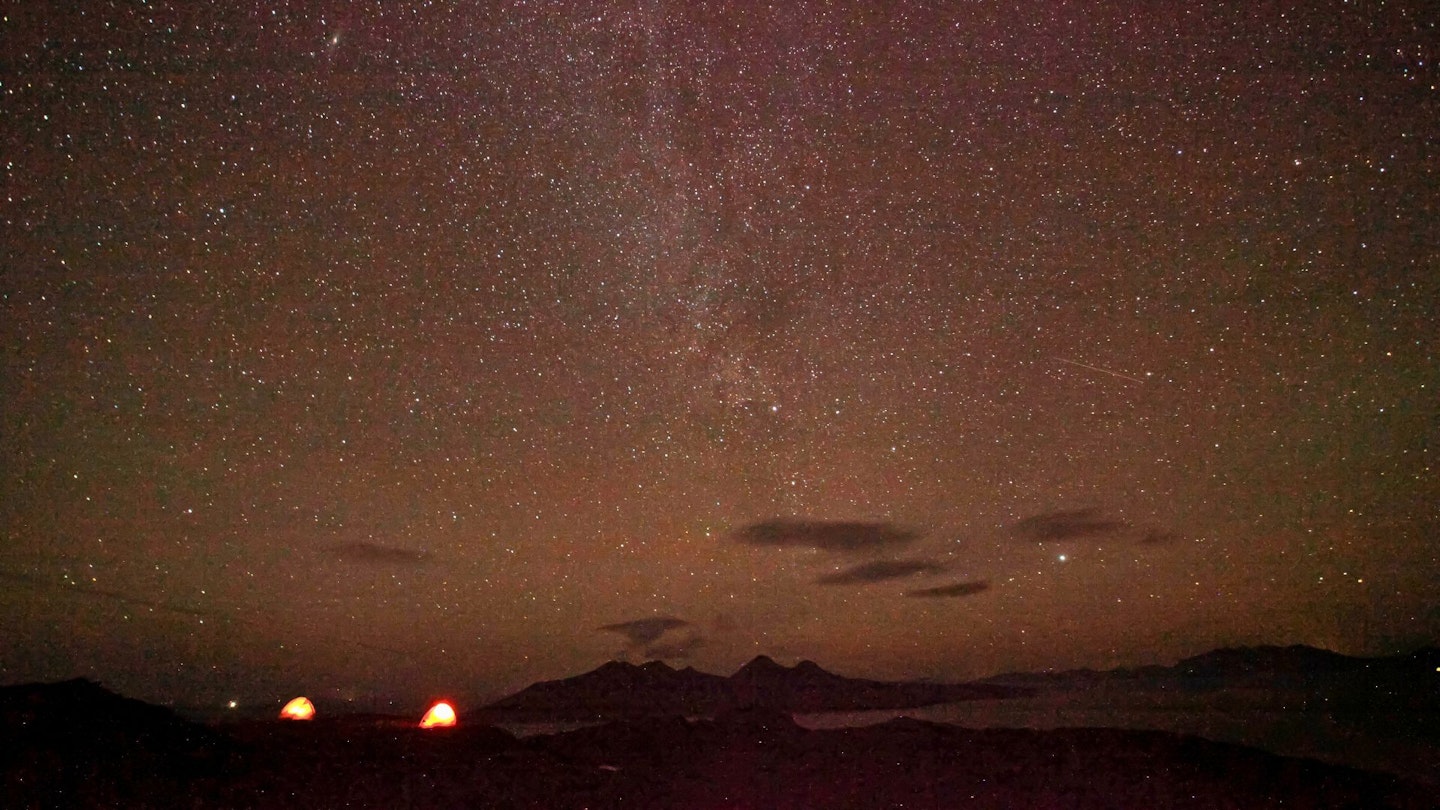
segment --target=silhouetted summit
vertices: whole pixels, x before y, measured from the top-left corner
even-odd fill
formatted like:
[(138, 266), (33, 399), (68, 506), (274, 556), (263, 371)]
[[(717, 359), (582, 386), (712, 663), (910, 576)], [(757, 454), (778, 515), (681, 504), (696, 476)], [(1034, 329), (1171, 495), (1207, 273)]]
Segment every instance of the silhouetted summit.
[(856, 682), (856, 679), (851, 679), (831, 673), (810, 660), (803, 660), (792, 667), (787, 667), (764, 655), (759, 655), (736, 671), (730, 678), (730, 682), (761, 681), (781, 681), (794, 684), (803, 682), (812, 684), (825, 683)]
[(763, 654), (757, 656), (742, 666), (731, 676), (732, 680), (750, 677), (763, 677), (788, 672), (790, 669), (781, 665), (768, 656)]
[(539, 682), (484, 708), (482, 716), (502, 715), (514, 719), (556, 719), (579, 720), (699, 714), (722, 701), (727, 691), (724, 678), (687, 668), (677, 671), (658, 660), (638, 665), (612, 660), (587, 673), (563, 679)]
[(759, 655), (727, 678), (688, 668), (677, 671), (658, 661), (639, 665), (612, 661), (579, 676), (538, 683), (486, 707), (480, 714), (489, 719), (579, 720), (646, 717), (662, 715), (709, 716), (732, 709), (762, 707), (788, 712), (919, 707), (948, 701), (1016, 695), (1016, 689), (989, 685), (904, 683), (853, 679), (831, 673), (809, 660), (790, 668), (767, 656)]

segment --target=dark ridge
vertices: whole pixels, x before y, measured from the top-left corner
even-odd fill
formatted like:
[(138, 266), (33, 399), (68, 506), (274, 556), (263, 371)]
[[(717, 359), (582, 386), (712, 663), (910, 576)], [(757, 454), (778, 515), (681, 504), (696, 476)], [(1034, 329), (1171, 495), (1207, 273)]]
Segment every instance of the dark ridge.
[(1051, 672), (1015, 672), (992, 676), (981, 683), (1022, 684), (1052, 684), (1067, 683), (1079, 685), (1121, 680), (1146, 680), (1189, 679), (1195, 681), (1256, 678), (1279, 678), (1293, 680), (1333, 676), (1370, 671), (1383, 671), (1440, 665), (1440, 652), (1433, 648), (1423, 648), (1410, 654), (1369, 658), (1351, 656), (1305, 645), (1263, 646), (1222, 648), (1186, 658), (1171, 666), (1149, 665), (1139, 667), (1098, 670), (1085, 668)]
[(79, 679), (64, 682), (0, 687), (0, 736), (4, 752), (0, 796), (41, 796), (45, 801), (31, 806), (130, 807), (164, 806), (163, 802), (151, 804), (150, 796), (205, 792), (205, 785), (218, 776), (237, 755), (237, 746), (226, 736), (207, 727), (184, 720), (168, 709), (120, 696), (89, 680)]
[(1259, 673), (1288, 674), (1308, 674), (1342, 671), (1362, 666), (1366, 660), (1304, 645), (1278, 646), (1266, 646), (1223, 648), (1184, 659), (1171, 669), (1193, 676), (1212, 676), (1245, 675)]
[(100, 749), (132, 742), (173, 753), (193, 752), (222, 743), (223, 737), (203, 725), (186, 721), (169, 709), (118, 695), (96, 683), (82, 678), (57, 683), (20, 685), (0, 687), (0, 726), (5, 729), (7, 741), (22, 745), (54, 743)]

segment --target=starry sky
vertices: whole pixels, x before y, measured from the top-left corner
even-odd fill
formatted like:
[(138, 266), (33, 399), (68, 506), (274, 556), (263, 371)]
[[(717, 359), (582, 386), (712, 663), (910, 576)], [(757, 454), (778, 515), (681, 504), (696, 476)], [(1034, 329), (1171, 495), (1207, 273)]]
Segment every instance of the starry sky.
[(1420, 2), (749, 3), (642, 0), (625, 3), (21, 3), (0, 19), (0, 616), (0, 681), (88, 676), (135, 697), (190, 704), (311, 697), (490, 696), (620, 659), (657, 658), (725, 674), (759, 652), (868, 677), (960, 679), (1020, 669), (1165, 663), (1224, 644), (1307, 643), (1356, 654), (1397, 652), (1440, 640), (1440, 328), (1440, 34), (1435, 6)]

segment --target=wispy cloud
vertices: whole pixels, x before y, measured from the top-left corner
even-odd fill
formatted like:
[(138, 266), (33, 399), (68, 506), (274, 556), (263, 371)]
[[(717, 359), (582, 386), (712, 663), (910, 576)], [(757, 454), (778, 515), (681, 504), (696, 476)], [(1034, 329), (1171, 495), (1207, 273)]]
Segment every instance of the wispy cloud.
[(919, 574), (938, 572), (944, 570), (944, 566), (936, 562), (925, 560), (880, 560), (859, 565), (837, 572), (823, 576), (816, 580), (817, 584), (826, 585), (868, 584), (910, 577)]
[(323, 553), (351, 563), (383, 565), (417, 565), (426, 561), (429, 555), (422, 551), (418, 551), (366, 541), (357, 541), (329, 546), (322, 549)]
[(1130, 529), (1130, 523), (1104, 517), (1097, 508), (1086, 509), (1053, 511), (1028, 517), (1013, 524), (1010, 531), (1023, 538), (1038, 542), (1058, 541), (1086, 537), (1115, 534)]
[(952, 598), (972, 596), (989, 590), (991, 586), (988, 580), (959, 582), (951, 584), (908, 591), (905, 596), (920, 598)]
[(827, 521), (803, 519), (774, 519), (740, 527), (731, 534), (732, 538), (742, 543), (755, 546), (809, 548), (837, 552), (855, 552), (874, 551), (907, 546), (922, 536), (917, 531), (889, 523)]
[(690, 622), (674, 617), (649, 617), (600, 626), (599, 630), (618, 633), (636, 645), (650, 645), (667, 632), (673, 629), (690, 626)]

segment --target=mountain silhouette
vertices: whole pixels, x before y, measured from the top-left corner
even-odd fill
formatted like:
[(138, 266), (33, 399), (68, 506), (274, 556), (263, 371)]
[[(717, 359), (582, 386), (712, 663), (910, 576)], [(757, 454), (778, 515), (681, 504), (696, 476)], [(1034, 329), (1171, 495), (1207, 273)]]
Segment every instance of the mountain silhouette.
[(1016, 686), (1045, 687), (1083, 687), (1114, 682), (1182, 682), (1197, 688), (1261, 684), (1274, 687), (1285, 684), (1298, 685), (1316, 681), (1350, 677), (1381, 678), (1403, 681), (1411, 680), (1417, 672), (1435, 670), (1440, 664), (1440, 650), (1426, 647), (1409, 654), (1378, 657), (1356, 657), (1306, 645), (1223, 647), (1186, 658), (1170, 666), (1152, 665), (1104, 670), (1076, 669), (1062, 671), (1008, 673), (985, 679), (982, 683)]
[(726, 679), (689, 668), (675, 670), (659, 660), (637, 665), (612, 660), (587, 673), (563, 679), (538, 682), (515, 694), (484, 707), (480, 713), (486, 717), (503, 716), (509, 719), (556, 719), (577, 720), (702, 714), (723, 703), (728, 692)]
[(1278, 646), (1265, 645), (1250, 647), (1221, 648), (1182, 660), (1169, 669), (1184, 675), (1194, 677), (1233, 677), (1260, 674), (1286, 675), (1342, 672), (1364, 667), (1368, 660), (1304, 645)]
[(640, 665), (612, 661), (584, 674), (558, 680), (540, 682), (483, 708), (478, 715), (487, 720), (579, 720), (652, 717), (665, 715), (708, 716), (744, 708), (764, 708), (790, 712), (908, 708), (959, 700), (1016, 696), (1025, 692), (1012, 687), (982, 684), (940, 684), (876, 681), (838, 676), (807, 660), (789, 668), (760, 654), (727, 678), (687, 668), (678, 671), (657, 660)]

